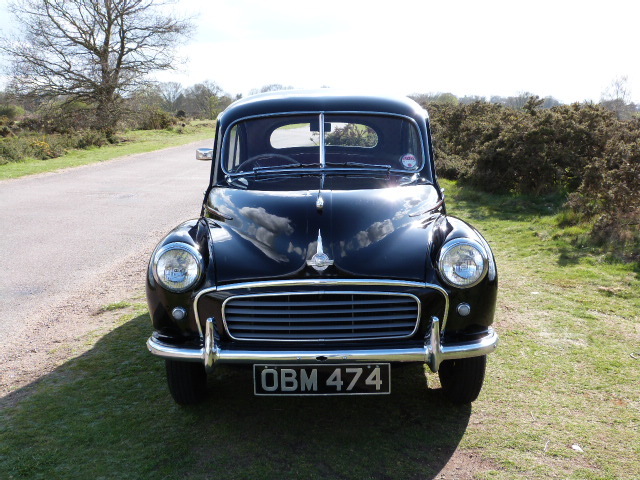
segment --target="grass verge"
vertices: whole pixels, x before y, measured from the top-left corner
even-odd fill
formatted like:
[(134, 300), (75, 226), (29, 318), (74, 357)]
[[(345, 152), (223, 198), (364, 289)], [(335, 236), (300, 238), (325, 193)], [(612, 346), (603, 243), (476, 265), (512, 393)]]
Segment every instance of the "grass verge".
[(61, 169), (105, 161), (122, 156), (148, 152), (169, 147), (177, 146), (196, 141), (211, 139), (213, 144), (215, 129), (213, 122), (195, 122), (189, 125), (168, 130), (140, 130), (125, 132), (123, 142), (98, 148), (96, 147), (83, 150), (73, 150), (60, 157), (45, 160), (27, 159), (21, 162), (12, 162), (0, 166), (0, 180), (15, 178), (33, 174), (49, 172)]
[(512, 479), (636, 479), (640, 468), (640, 403), (638, 397), (639, 362), (630, 355), (640, 350), (639, 283), (636, 266), (612, 263), (573, 242), (573, 236), (557, 227), (555, 199), (528, 199), (480, 194), (447, 182), (448, 212), (469, 220), (487, 236), (496, 252), (501, 286), (496, 323), (502, 343), (489, 360), (488, 374), (482, 396), (470, 407), (453, 407), (441, 396), (435, 375), (426, 375), (433, 389), (428, 389), (423, 368), (413, 365), (392, 369), (392, 395), (383, 397), (261, 398), (252, 395), (251, 370), (219, 368), (210, 380), (211, 395), (203, 405), (188, 409), (175, 406), (166, 389), (162, 362), (150, 356), (143, 345), (151, 330), (144, 306), (134, 305), (115, 330), (98, 340), (92, 349), (28, 388), (33, 391), (15, 406), (0, 411), (0, 479), (30, 478), (204, 479), (209, 478), (294, 479), (433, 479), (448, 462), (460, 461), (447, 478)]

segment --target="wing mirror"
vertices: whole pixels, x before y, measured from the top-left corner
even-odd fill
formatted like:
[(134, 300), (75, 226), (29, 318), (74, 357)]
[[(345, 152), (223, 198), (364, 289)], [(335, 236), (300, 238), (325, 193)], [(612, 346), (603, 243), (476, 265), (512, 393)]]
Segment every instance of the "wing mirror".
[(213, 156), (213, 149), (211, 148), (200, 148), (196, 150), (196, 159), (199, 160), (203, 160), (205, 161), (212, 160)]

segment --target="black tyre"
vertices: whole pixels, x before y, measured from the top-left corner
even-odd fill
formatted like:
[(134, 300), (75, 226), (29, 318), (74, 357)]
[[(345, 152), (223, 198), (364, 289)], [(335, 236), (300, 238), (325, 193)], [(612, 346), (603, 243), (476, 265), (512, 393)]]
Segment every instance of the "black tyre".
[(462, 359), (449, 360), (442, 362), (438, 371), (441, 385), (445, 394), (450, 401), (456, 404), (467, 404), (476, 400), (481, 390), (484, 381), (486, 366), (486, 355), (482, 356)]
[(175, 402), (181, 405), (191, 405), (199, 403), (205, 398), (206, 394), (207, 375), (204, 366), (200, 363), (166, 360), (166, 371), (169, 390)]

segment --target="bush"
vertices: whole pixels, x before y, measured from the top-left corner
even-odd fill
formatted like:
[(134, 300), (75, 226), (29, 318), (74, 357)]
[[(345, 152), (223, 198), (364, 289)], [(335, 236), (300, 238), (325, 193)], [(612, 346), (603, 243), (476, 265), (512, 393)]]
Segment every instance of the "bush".
[(73, 102), (50, 104), (40, 110), (30, 121), (32, 130), (51, 134), (67, 134), (71, 135), (80, 130), (85, 130), (96, 123), (95, 114), (95, 110), (91, 105), (78, 101)]
[(575, 211), (594, 219), (593, 237), (599, 244), (604, 245), (626, 257), (640, 261), (640, 123), (637, 119), (626, 124), (626, 128), (621, 128), (612, 133), (601, 155), (585, 166), (579, 188), (569, 196), (568, 205)]
[(541, 101), (534, 97), (521, 109), (515, 109), (501, 105), (478, 102), (466, 105), (431, 105), (434, 135), (439, 158), (443, 161), (442, 175), (449, 178), (457, 178), (480, 187), (486, 191), (536, 194), (575, 190), (579, 187), (582, 169), (593, 157), (601, 154), (610, 132), (615, 126), (616, 121), (612, 113), (596, 105), (573, 105), (540, 110)]
[(29, 158), (44, 160), (61, 156), (71, 149), (84, 149), (96, 146), (102, 146), (108, 143), (115, 143), (118, 139), (107, 136), (105, 133), (92, 130), (83, 130), (68, 134), (37, 135), (31, 134), (25, 134), (15, 137), (2, 139), (0, 142), (0, 164), (6, 164), (10, 162), (19, 162)]
[(82, 149), (86, 149), (92, 147), (100, 147), (105, 145), (109, 143), (115, 143), (110, 137), (103, 132), (92, 130), (85, 130), (77, 133), (73, 137), (73, 148)]
[(599, 244), (623, 253), (625, 257), (640, 259), (640, 120), (620, 121), (615, 114), (600, 105), (588, 104), (563, 105), (542, 111), (540, 99), (532, 97), (522, 109), (481, 102), (465, 105), (427, 104), (431, 114), (438, 171), (441, 176), (466, 182), (489, 192), (506, 192), (538, 195), (546, 193), (568, 195), (567, 206), (581, 219), (593, 225), (592, 237)]
[(171, 127), (178, 122), (172, 115), (160, 108), (147, 108), (140, 112), (139, 114), (136, 128), (143, 130), (163, 130)]
[(9, 138), (5, 139), (0, 139), (0, 166), (8, 163), (21, 161), (29, 156), (27, 153), (28, 147), (27, 143), (16, 138)]
[(64, 150), (58, 154), (57, 150), (55, 153), (50, 144), (46, 140), (44, 136), (40, 139), (32, 139), (30, 143), (30, 148), (33, 157), (43, 160), (59, 156), (64, 153)]
[(19, 106), (5, 104), (0, 106), (0, 117), (4, 117), (10, 121), (14, 121), (19, 117), (24, 116), (25, 112), (23, 108)]

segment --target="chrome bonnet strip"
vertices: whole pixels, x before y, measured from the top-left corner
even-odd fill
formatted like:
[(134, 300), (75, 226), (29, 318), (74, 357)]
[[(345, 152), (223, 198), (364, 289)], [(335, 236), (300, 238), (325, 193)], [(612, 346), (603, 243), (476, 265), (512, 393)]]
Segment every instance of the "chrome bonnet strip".
[(326, 155), (325, 136), (325, 132), (324, 113), (320, 111), (319, 118), (319, 125), (320, 147), (320, 164), (321, 168), (325, 168), (326, 164)]

